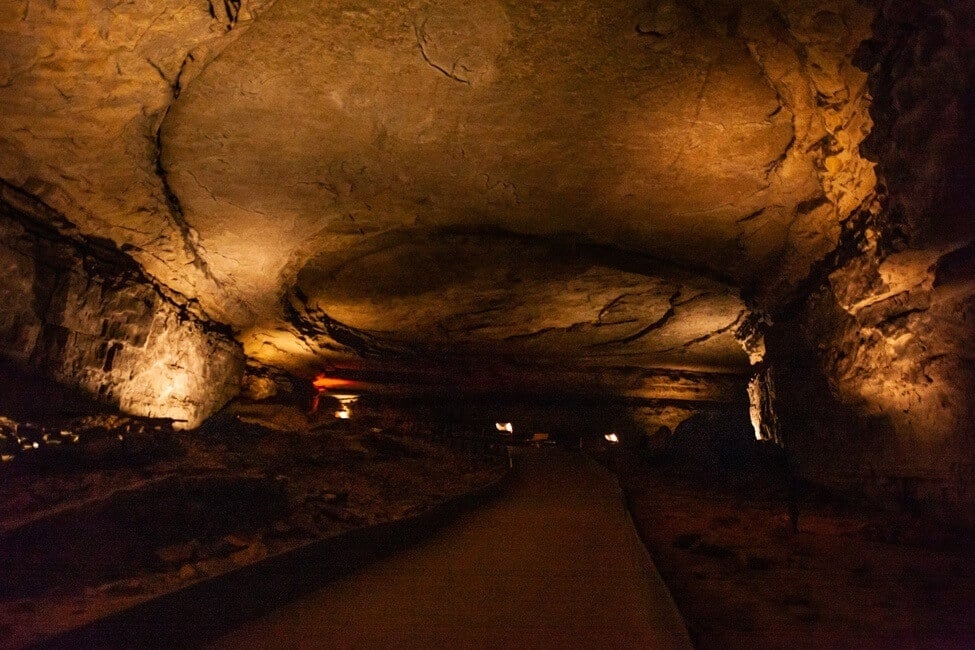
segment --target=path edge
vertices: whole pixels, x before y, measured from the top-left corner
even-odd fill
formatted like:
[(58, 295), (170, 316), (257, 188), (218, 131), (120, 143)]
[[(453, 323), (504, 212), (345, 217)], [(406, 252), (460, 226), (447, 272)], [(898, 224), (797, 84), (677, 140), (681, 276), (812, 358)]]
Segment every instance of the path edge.
[(624, 485), (620, 473), (603, 464), (612, 473), (619, 489), (624, 511), (631, 530), (642, 551), (641, 558), (645, 564), (646, 571), (657, 582), (667, 596), (671, 607), (684, 631), (690, 648), (696, 648), (698, 644), (697, 636), (688, 625), (687, 619), (684, 613), (678, 605), (670, 586), (660, 573), (657, 567), (647, 541), (637, 525), (633, 511), (635, 505)]
[(82, 625), (35, 641), (29, 648), (101, 647), (128, 648), (197, 646), (244, 622), (352, 572), (365, 565), (404, 549), (430, 536), (466, 512), (501, 495), (508, 487), (514, 472), (507, 466), (501, 476), (486, 484), (460, 494), (456, 494), (412, 516), (350, 530), (335, 536), (314, 541), (256, 562), (157, 596)]

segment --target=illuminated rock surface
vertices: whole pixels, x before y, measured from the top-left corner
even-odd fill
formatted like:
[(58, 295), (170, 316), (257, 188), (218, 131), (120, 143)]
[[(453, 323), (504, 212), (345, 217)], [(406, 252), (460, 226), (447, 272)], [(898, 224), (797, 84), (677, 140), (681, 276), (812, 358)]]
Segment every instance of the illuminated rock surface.
[[(122, 9), (84, 3), (11, 7), (0, 18), (6, 62), (0, 145), (0, 176), (46, 202), (86, 233), (114, 239), (158, 281), (197, 301), (201, 312), (241, 330), (250, 355), (261, 358), (264, 344), (306, 353), (299, 333), (281, 331), (280, 302), (306, 264), (380, 246), (386, 231), (398, 231), (406, 246), (449, 253), (457, 238), (436, 234), (443, 227), (545, 236), (565, 235), (667, 260), (747, 284), (774, 280), (793, 283), (834, 243), (838, 224), (873, 186), (868, 165), (853, 152), (869, 125), (862, 98), (865, 75), (850, 65), (849, 56), (867, 32), (868, 13), (852, 1), (823, 7), (779, 8), (760, 3), (659, 3), (654, 10), (639, 2), (603, 9), (587, 3), (423, 2), (389, 5), (248, 2), (217, 5), (139, 2)], [(547, 319), (512, 316), (496, 324), (489, 338), (519, 337), (541, 328), (594, 322), (603, 305), (580, 299), (576, 313), (564, 303)], [(391, 332), (393, 341), (424, 336), (429, 320), (407, 320), (378, 302), (361, 320), (332, 317), (350, 328)], [(723, 288), (703, 318), (667, 339), (680, 345), (727, 326), (742, 311)], [(512, 258), (463, 252), (441, 258), (429, 274), (503, 275)], [(546, 299), (555, 274), (545, 270), (537, 280), (526, 273), (523, 294), (508, 286), (501, 311)], [(638, 279), (595, 273), (580, 265), (563, 270), (611, 300)], [(653, 311), (680, 288), (657, 279), (657, 264), (631, 270), (651, 277), (640, 289)], [(452, 338), (449, 321), (466, 319), (465, 304), (454, 303), (442, 310), (438, 343), (465, 345), (470, 336), (462, 326)], [(608, 329), (578, 345), (534, 343), (540, 353), (588, 357), (586, 345), (612, 339)], [(371, 278), (398, 274), (400, 257), (386, 255), (365, 263)], [(729, 363), (729, 345), (696, 354), (697, 362)], [(492, 296), (474, 295), (465, 302), (491, 302)], [(315, 297), (332, 306), (329, 292)]]
[(853, 220), (840, 246), (822, 267), (809, 299), (779, 312), (779, 328), (767, 339), (775, 390), (774, 403), (786, 448), (791, 448), (804, 473), (815, 480), (878, 494), (890, 493), (942, 515), (946, 527), (975, 524), (975, 490), (971, 489), (975, 460), (975, 360), (970, 349), (975, 338), (975, 222), (972, 217), (975, 176), (975, 123), (971, 100), (975, 79), (972, 35), (975, 6), (971, 2), (949, 3), (944, 7), (887, 2), (874, 23), (875, 36), (861, 48), (860, 64), (872, 69), (870, 87), (878, 126), (864, 146), (877, 160), (889, 195), (877, 206)]
[(139, 269), (129, 259), (110, 247), (94, 248), (59, 237), (54, 230), (29, 230), (9, 212), (0, 213), (0, 263), (5, 271), (0, 278), (0, 299), (3, 303), (0, 321), (3, 360), (41, 371), (66, 384), (73, 385), (130, 413), (176, 420), (176, 427), (194, 428), (239, 392), (244, 360), (239, 344), (211, 324), (194, 321), (173, 298), (148, 282)]
[[(784, 440), (811, 478), (922, 483), (970, 507), (972, 358), (967, 349), (972, 333), (972, 3), (832, 0), (669, 0), (611, 3), (519, 1), (300, 2), (113, 2), (8, 3), (0, 12), (0, 169), (5, 203), (77, 241), (108, 240), (132, 260), (141, 279), (120, 295), (84, 281), (67, 305), (81, 332), (110, 313), (134, 312), (126, 332), (73, 335), (27, 352), (48, 308), (35, 306), (28, 268), (44, 255), (22, 252), (8, 261), (7, 353), (133, 410), (154, 413), (157, 402), (176, 401), (194, 424), (238, 390), (240, 344), (252, 367), (309, 376), (326, 364), (357, 369), (467, 367), (467, 378), (503, 376), (492, 367), (516, 368), (525, 377), (592, 372), (603, 388), (629, 394), (642, 371), (650, 384), (670, 375), (678, 393), (703, 372), (748, 375), (754, 362), (764, 375), (762, 409), (776, 408)], [(248, 382), (248, 395), (269, 395), (272, 387)], [(677, 426), (676, 413), (660, 413), (660, 426)]]

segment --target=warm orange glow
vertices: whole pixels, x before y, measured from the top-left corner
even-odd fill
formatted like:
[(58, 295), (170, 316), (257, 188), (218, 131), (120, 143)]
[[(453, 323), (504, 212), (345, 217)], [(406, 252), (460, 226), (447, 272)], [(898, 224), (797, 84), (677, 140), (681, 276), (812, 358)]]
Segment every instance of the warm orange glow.
[(619, 442), (619, 436), (615, 433), (608, 433), (604, 435), (605, 440), (609, 442), (614, 444)]
[(498, 422), (500, 423), (496, 423), (496, 430), (509, 433), (513, 433), (513, 425), (509, 422), (502, 423)]
[(761, 383), (757, 375), (749, 381), (747, 392), (749, 397), (750, 406), (749, 415), (754, 430), (754, 434), (757, 441), (763, 441), (763, 436), (761, 422)]
[(311, 383), (317, 392), (312, 402), (311, 413), (317, 412), (320, 398), (325, 394), (329, 394), (338, 399), (342, 406), (341, 410), (334, 412), (335, 417), (341, 419), (348, 419), (352, 416), (349, 405), (354, 403), (358, 398), (358, 394), (342, 394), (331, 392), (340, 389), (354, 389), (363, 386), (358, 382), (342, 378), (330, 377), (323, 374), (318, 374)]
[(331, 394), (340, 402), (341, 408), (333, 413), (337, 419), (350, 419), (352, 412), (350, 406), (356, 403), (359, 397), (358, 395), (352, 394)]
[(312, 382), (313, 387), (320, 391), (325, 391), (339, 389), (348, 389), (356, 386), (357, 382), (350, 380), (341, 378), (329, 377), (323, 374), (318, 374)]

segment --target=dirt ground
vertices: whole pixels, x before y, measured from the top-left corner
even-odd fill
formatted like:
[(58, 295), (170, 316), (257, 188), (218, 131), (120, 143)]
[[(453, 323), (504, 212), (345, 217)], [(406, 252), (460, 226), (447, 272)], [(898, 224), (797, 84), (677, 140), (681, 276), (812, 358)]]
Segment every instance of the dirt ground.
[(0, 535), (6, 576), (0, 577), (0, 647), (20, 646), (156, 596), (343, 531), (418, 514), (449, 497), (495, 481), (508, 467), (504, 455), (488, 446), (417, 425), (404, 432), (397, 417), (358, 411), (354, 420), (337, 420), (328, 413), (311, 419), (291, 405), (241, 404), (231, 406), (201, 430), (184, 433), (125, 416), (92, 416), (73, 422), (62, 422), (44, 431), (69, 430), (78, 440), (47, 449), (44, 445), (0, 466)]
[(975, 647), (975, 555), (969, 539), (919, 534), (921, 523), (844, 502), (805, 487), (799, 491), (798, 533), (793, 531), (785, 497), (788, 492), (772, 472), (706, 474), (622, 454), (610, 461), (620, 476), (636, 524), (689, 627), (696, 644), (701, 648), (776, 647), (952, 648)]

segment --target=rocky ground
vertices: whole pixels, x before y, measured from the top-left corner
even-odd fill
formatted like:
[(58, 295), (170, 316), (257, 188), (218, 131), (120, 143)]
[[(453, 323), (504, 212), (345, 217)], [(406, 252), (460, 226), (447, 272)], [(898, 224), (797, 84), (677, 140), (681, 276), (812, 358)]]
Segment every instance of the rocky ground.
[(934, 529), (909, 516), (877, 512), (862, 504), (843, 502), (800, 485), (798, 504), (798, 532), (793, 532), (787, 501), (788, 483), (780, 469), (751, 465), (748, 470), (702, 472), (681, 463), (665, 462), (660, 458), (621, 458), (613, 459), (626, 492), (637, 527), (686, 620), (699, 648), (759, 647), (969, 647), (975, 640), (975, 567), (970, 539), (943, 529)]
[[(52, 427), (19, 427), (10, 434), (12, 421), (5, 421), (7, 440), (18, 435), (27, 449), (0, 464), (0, 537), (4, 550), (4, 578), (0, 583), (0, 646), (17, 646), (278, 553), (355, 528), (406, 517), (499, 477), (506, 467), (498, 454), (479, 444), (459, 445), (440, 430), (435, 433), (414, 424), (408, 432), (392, 418), (362, 411), (352, 420), (336, 420), (328, 410), (317, 419), (287, 405), (234, 404), (198, 432), (174, 432), (161, 421), (102, 415), (81, 418)], [(44, 434), (65, 439), (56, 449), (44, 444)], [(34, 449), (33, 436), (42, 442)]]

